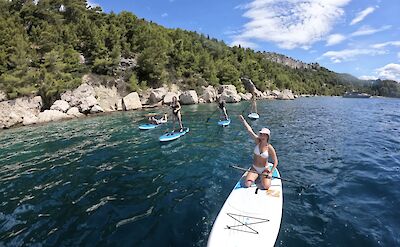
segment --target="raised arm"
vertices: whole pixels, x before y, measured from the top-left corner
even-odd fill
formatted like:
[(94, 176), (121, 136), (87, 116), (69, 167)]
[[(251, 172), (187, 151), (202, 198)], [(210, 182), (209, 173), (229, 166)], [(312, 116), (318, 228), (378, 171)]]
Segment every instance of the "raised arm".
[(239, 117), (239, 118), (249, 133), (252, 138), (253, 138), (256, 143), (258, 143), (258, 134), (257, 136), (251, 127), (247, 122), (241, 114)]

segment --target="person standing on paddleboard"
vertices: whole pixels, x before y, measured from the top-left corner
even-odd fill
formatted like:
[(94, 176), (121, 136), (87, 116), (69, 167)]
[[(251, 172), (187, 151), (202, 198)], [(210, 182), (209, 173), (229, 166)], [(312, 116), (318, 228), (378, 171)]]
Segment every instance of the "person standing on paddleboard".
[[(248, 172), (245, 183), (245, 187), (250, 187), (255, 181), (260, 174), (266, 175), (261, 177), (262, 186), (266, 189), (270, 188), (271, 182), (271, 177), (278, 164), (277, 156), (274, 147), (269, 143), (270, 137), (270, 130), (267, 128), (262, 128), (257, 135), (241, 114), (239, 117), (241, 121), (255, 142), (256, 144), (253, 153), (254, 160), (251, 169), (252, 172)], [(271, 157), (273, 164), (272, 170), (268, 164), (268, 158)]]
[(219, 101), (219, 107), (222, 112), (222, 113), (221, 117), (222, 115), (226, 121), (227, 120), (229, 119), (226, 108), (226, 101), (220, 98)]
[(180, 132), (184, 131), (183, 130), (183, 126), (182, 122), (181, 111), (180, 113), (181, 106), (175, 95), (172, 99), (171, 108), (172, 108), (172, 112), (174, 116), (173, 127), (173, 131), (175, 131), (175, 124), (176, 120), (178, 120), (180, 128)]
[(256, 100), (256, 96), (255, 92), (252, 92), (251, 105), (252, 106), (251, 109), (251, 113), (257, 113), (258, 115), (257, 108)]

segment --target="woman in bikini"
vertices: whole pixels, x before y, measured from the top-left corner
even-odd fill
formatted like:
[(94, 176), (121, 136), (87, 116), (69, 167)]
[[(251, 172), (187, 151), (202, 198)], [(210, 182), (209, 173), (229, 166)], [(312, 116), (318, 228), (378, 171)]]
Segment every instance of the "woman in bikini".
[(181, 111), (180, 113), (181, 106), (179, 102), (178, 101), (176, 96), (175, 95), (172, 99), (171, 108), (172, 108), (172, 112), (174, 116), (173, 127), (174, 130), (175, 128), (175, 124), (176, 120), (178, 120), (180, 128), (180, 132), (184, 131), (183, 130), (183, 126), (181, 118)]
[[(256, 144), (254, 151), (254, 161), (250, 172), (247, 173), (245, 184), (246, 187), (250, 187), (254, 182), (260, 174), (264, 174), (261, 178), (261, 182), (264, 189), (268, 189), (271, 184), (271, 177), (278, 164), (277, 156), (274, 147), (269, 143), (270, 137), (270, 130), (266, 128), (262, 128), (257, 135), (246, 121), (242, 115), (239, 115), (240, 119), (252, 138), (253, 138)], [(272, 170), (268, 164), (268, 158), (271, 157), (273, 164)]]

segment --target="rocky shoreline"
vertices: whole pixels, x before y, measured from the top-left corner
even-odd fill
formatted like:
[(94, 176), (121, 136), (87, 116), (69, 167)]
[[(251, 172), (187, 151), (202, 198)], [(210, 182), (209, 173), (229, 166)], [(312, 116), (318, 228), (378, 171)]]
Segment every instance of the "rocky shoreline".
[[(203, 87), (200, 95), (194, 90), (188, 90), (182, 91), (179, 87), (174, 84), (154, 89), (149, 89), (140, 93), (134, 92), (125, 95), (121, 95), (115, 86), (107, 87), (94, 82), (90, 75), (83, 76), (83, 83), (77, 88), (71, 91), (66, 92), (61, 95), (60, 99), (55, 101), (51, 107), (42, 111), (43, 103), (41, 96), (19, 98), (12, 100), (6, 100), (5, 96), (0, 99), (0, 129), (5, 129), (23, 125), (23, 126), (83, 117), (104, 112), (127, 111), (160, 106), (170, 104), (174, 96), (178, 97), (182, 105), (205, 103), (211, 103), (216, 101), (220, 97), (228, 103), (235, 103), (245, 100), (251, 100), (252, 93), (238, 93), (234, 85), (222, 85), (217, 88), (211, 86)], [(291, 100), (297, 98), (290, 90), (283, 90), (282, 92), (277, 90), (264, 92), (257, 90), (251, 80), (244, 79), (247, 90), (255, 93), (258, 99), (274, 99)]]

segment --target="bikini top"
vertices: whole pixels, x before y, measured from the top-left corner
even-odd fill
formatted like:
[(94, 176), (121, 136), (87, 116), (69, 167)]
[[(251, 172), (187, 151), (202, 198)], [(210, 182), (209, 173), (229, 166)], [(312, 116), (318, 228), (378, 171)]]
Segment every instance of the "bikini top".
[(259, 144), (257, 144), (254, 149), (254, 154), (262, 157), (263, 158), (268, 159), (269, 156), (268, 149), (262, 153), (260, 153), (260, 151)]

